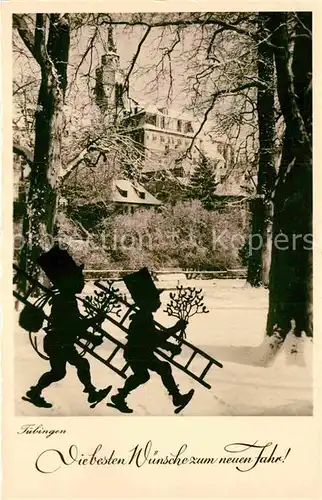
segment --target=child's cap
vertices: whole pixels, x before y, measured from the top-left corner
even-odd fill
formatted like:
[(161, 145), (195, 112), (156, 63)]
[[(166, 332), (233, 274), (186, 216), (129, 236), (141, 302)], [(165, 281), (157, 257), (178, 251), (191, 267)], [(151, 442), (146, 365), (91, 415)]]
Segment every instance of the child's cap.
[(43, 270), (51, 282), (54, 283), (58, 280), (65, 277), (68, 279), (72, 276), (78, 274), (83, 268), (83, 266), (78, 266), (73, 259), (66, 250), (61, 250), (57, 244), (52, 249), (45, 253), (40, 256), (37, 261), (39, 265)]
[(132, 298), (137, 305), (141, 305), (146, 303), (150, 303), (158, 300), (160, 295), (164, 290), (161, 290), (156, 287), (152, 278), (147, 268), (145, 267), (134, 273), (128, 275), (123, 278), (123, 280), (130, 293)]

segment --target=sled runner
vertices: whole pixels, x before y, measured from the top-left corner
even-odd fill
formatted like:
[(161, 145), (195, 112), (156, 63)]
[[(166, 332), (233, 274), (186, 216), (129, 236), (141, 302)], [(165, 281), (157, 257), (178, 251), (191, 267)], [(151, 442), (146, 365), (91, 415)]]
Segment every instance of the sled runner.
[[(184, 360), (178, 355), (166, 353), (159, 348), (156, 349), (156, 354), (167, 361), (193, 379), (207, 389), (211, 389), (211, 385), (207, 382), (206, 377), (212, 367), (215, 366), (222, 368), (223, 366), (220, 362), (186, 340), (173, 335), (174, 339), (180, 342), (181, 347), (185, 347), (190, 352), (188, 360)], [(112, 363), (116, 356), (124, 349), (124, 343), (119, 340), (109, 333), (107, 328), (97, 325), (94, 330), (102, 336), (103, 340), (114, 346), (108, 357), (104, 358), (96, 351), (96, 347), (82, 340), (77, 340), (75, 344), (83, 350), (86, 355), (89, 354), (124, 379), (126, 379), (129, 366), (126, 362), (121, 368)], [(129, 333), (125, 326), (125, 322), (130, 315), (137, 310), (137, 306), (131, 304), (110, 289), (107, 284), (95, 280), (94, 286), (98, 289), (110, 295), (126, 308), (124, 315), (120, 318), (111, 314), (106, 314), (104, 319), (117, 327), (125, 334), (124, 337)], [(37, 290), (46, 294), (53, 295), (53, 291), (40, 283), (14, 264), (13, 266), (15, 273), (14, 283), (19, 275), (23, 275), (27, 280), (30, 286), (27, 296), (23, 296), (14, 290), (13, 295), (21, 302), (25, 304), (31, 305), (30, 296), (33, 291)], [(200, 374), (194, 372), (191, 368), (191, 363), (196, 357), (204, 361), (204, 367)], [(79, 301), (85, 305), (95, 313), (97, 312), (94, 306), (83, 298), (77, 297)], [(160, 324), (155, 321), (155, 327), (161, 331), (165, 328)], [(184, 408), (176, 409), (178, 413)], [(37, 345), (34, 340), (33, 347)], [(48, 316), (44, 315), (47, 321)], [(38, 355), (41, 355), (38, 350), (37, 351)]]

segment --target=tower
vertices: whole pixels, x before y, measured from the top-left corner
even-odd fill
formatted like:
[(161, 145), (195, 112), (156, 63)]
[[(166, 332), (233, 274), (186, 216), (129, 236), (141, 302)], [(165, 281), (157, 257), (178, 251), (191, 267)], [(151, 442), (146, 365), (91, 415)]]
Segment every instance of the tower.
[(109, 123), (114, 120), (120, 110), (123, 106), (123, 89), (119, 74), (120, 59), (113, 38), (113, 28), (111, 24), (108, 28), (108, 34), (107, 49), (101, 58), (101, 65), (96, 70), (96, 83), (94, 91), (95, 93), (95, 101), (100, 110), (105, 121)]

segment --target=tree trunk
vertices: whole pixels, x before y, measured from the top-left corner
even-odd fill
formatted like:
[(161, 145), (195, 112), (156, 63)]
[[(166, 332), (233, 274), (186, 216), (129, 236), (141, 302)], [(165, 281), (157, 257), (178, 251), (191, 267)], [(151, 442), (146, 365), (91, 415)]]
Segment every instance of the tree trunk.
[[(41, 83), (38, 96), (38, 104), (35, 116), (35, 145), (33, 162), (31, 166), (26, 212), (23, 222), (24, 245), (20, 253), (19, 260), (20, 267), (33, 276), (38, 277), (37, 258), (42, 250), (45, 238), (54, 236), (56, 210), (58, 195), (58, 180), (61, 164), (61, 154), (64, 98), (67, 82), (67, 67), (69, 48), (69, 24), (68, 17), (62, 17), (58, 14), (50, 14), (48, 41), (45, 49), (46, 57), (40, 52), (36, 54), (41, 70)], [(43, 38), (45, 38), (45, 16), (37, 13), (37, 24), (35, 38), (36, 43), (37, 29), (42, 31)], [(22, 280), (19, 286), (21, 292), (26, 292), (26, 281)]]
[(273, 206), (271, 202), (272, 193), (276, 177), (275, 162), (275, 146), (276, 132), (274, 104), (275, 83), (274, 66), (274, 55), (272, 47), (268, 42), (269, 29), (268, 25), (270, 17), (268, 13), (259, 13), (258, 18), (259, 29), (258, 58), (258, 77), (260, 84), (257, 95), (257, 105), (259, 136), (259, 160), (258, 173), (257, 196), (253, 203), (252, 210), (252, 236), (249, 251), (249, 257), (247, 281), (253, 286), (257, 287), (268, 284), (271, 255)]
[(299, 337), (304, 331), (308, 336), (313, 336), (312, 319), (312, 166), (312, 107), (311, 84), (312, 60), (311, 13), (296, 13), (297, 19), (292, 64), (290, 65), (291, 52), (290, 47), (290, 39), (287, 26), (288, 13), (271, 13), (272, 42), (275, 47), (275, 60), (277, 75), (278, 95), (286, 126), (282, 156), (274, 198), (275, 211), (273, 229), (274, 243), (272, 253), (272, 261), (270, 277), (269, 310), (267, 322), (267, 334), (276, 338), (280, 345), (291, 330)]

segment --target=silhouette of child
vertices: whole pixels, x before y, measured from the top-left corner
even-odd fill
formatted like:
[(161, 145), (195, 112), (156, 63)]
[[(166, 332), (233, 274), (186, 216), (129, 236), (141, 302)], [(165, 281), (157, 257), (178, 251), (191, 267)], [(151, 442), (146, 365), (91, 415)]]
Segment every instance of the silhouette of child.
[(131, 321), (127, 338), (127, 343), (124, 349), (124, 358), (129, 364), (133, 373), (126, 381), (123, 388), (118, 389), (118, 393), (112, 396), (111, 400), (114, 405), (122, 411), (130, 413), (133, 411), (127, 405), (125, 400), (129, 393), (148, 381), (150, 377), (149, 371), (153, 371), (160, 375), (163, 384), (172, 398), (174, 406), (181, 406), (190, 398), (188, 394), (180, 394), (178, 387), (175, 382), (172, 373), (171, 365), (167, 362), (161, 361), (154, 353), (155, 349), (159, 347), (167, 350), (174, 354), (179, 354), (181, 351), (180, 347), (167, 341), (169, 336), (178, 332), (186, 327), (187, 323), (180, 319), (173, 327), (160, 331), (156, 329), (153, 318), (153, 313), (157, 311), (161, 304), (160, 299), (160, 291), (155, 287), (152, 279), (147, 269), (145, 268), (135, 273), (125, 277), (124, 281), (132, 296), (136, 304), (140, 309), (130, 317)]
[(67, 363), (76, 367), (78, 377), (84, 388), (83, 392), (88, 394), (88, 403), (94, 403), (103, 399), (111, 387), (97, 391), (91, 381), (90, 368), (88, 360), (82, 357), (76, 349), (74, 344), (78, 338), (88, 340), (96, 346), (102, 343), (102, 338), (86, 331), (88, 328), (104, 321), (101, 313), (94, 318), (86, 319), (81, 318), (77, 303), (76, 295), (83, 290), (85, 283), (83, 273), (83, 266), (77, 266), (68, 252), (56, 246), (40, 257), (38, 263), (59, 293), (54, 295), (51, 301), (51, 312), (44, 340), (44, 350), (48, 356), (51, 369), (40, 377), (38, 383), (27, 391), (26, 396), (35, 406), (49, 407), (53, 406), (41, 396), (42, 391), (53, 383), (61, 380), (65, 377)]

